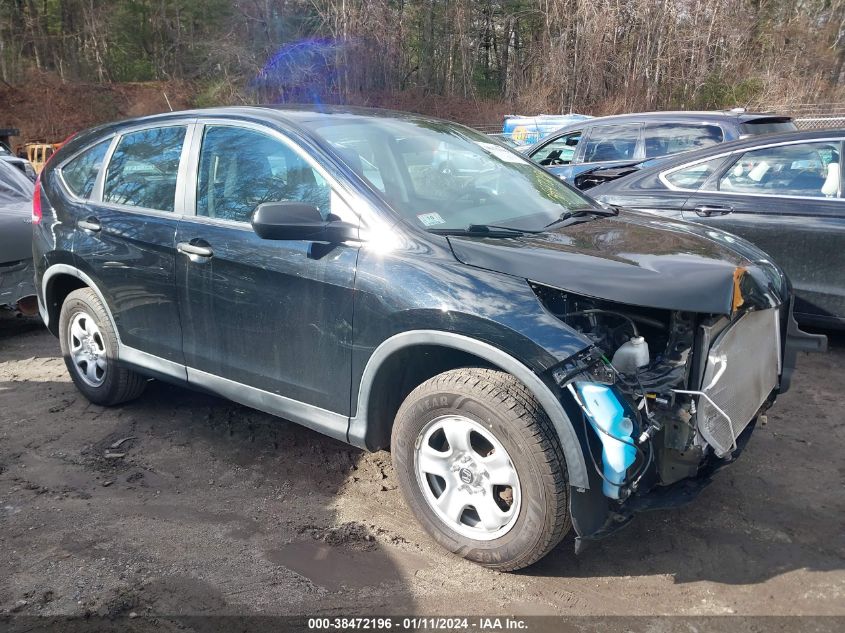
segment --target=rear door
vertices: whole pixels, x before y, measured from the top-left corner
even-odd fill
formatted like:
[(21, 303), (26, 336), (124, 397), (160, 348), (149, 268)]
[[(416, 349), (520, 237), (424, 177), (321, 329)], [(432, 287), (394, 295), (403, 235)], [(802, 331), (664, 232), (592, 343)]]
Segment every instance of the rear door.
[[(106, 154), (105, 162), (89, 199), (80, 205), (74, 215), (76, 229), (73, 248), (77, 266), (91, 276), (104, 296), (114, 317), (122, 344), (180, 365), (183, 361), (180, 322), (175, 290), (175, 234), (181, 199), (176, 193), (184, 184), (183, 155), (193, 126), (189, 120), (129, 129), (114, 137)], [(63, 179), (72, 178), (72, 174), (64, 173)]]
[[(177, 231), (177, 279), (184, 330), (183, 346), (190, 382), (209, 387), (243, 403), (313, 426), (316, 410), (325, 424), (320, 430), (336, 437), (345, 437), (350, 400), (353, 289), (358, 253), (357, 243), (329, 245), (303, 240), (261, 240), (249, 224), (254, 208), (264, 202), (287, 200), (314, 204), (327, 219), (330, 214), (347, 221), (358, 221), (324, 171), (285, 135), (254, 123), (209, 120), (198, 130), (192, 151), (192, 182), (187, 194), (187, 206), (196, 213), (185, 217)], [(301, 416), (300, 402), (310, 406), (310, 414)]]
[(696, 192), (691, 194), (684, 207), (684, 218), (720, 228), (749, 240), (766, 252), (786, 271), (796, 291), (796, 312), (820, 319), (845, 318), (845, 219), (845, 201), (842, 197), (840, 161), (842, 149), (841, 139), (782, 144), (738, 152)]

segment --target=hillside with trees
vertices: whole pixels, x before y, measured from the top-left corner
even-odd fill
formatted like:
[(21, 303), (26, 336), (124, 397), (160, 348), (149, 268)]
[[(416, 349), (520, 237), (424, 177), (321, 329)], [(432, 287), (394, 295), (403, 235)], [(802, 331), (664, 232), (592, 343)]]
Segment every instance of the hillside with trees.
[[(54, 113), (50, 129), (36, 132), (59, 134), (77, 125), (149, 110), (228, 103), (281, 102), (355, 103), (421, 110), (470, 122), (495, 122), (503, 112), (586, 112), (594, 114), (668, 108), (692, 109), (742, 106), (787, 109), (803, 103), (840, 101), (845, 60), (845, 0), (1, 0), (0, 5), (0, 124), (16, 124), (35, 131), (39, 124), (33, 112), (18, 105), (75, 95)], [(143, 92), (149, 107), (133, 103), (135, 90)]]

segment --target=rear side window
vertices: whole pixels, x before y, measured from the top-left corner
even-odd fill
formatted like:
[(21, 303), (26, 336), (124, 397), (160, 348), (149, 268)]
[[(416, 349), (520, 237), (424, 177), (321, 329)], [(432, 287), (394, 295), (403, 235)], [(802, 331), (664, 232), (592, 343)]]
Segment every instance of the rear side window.
[(653, 158), (705, 147), (723, 142), (724, 138), (722, 129), (717, 125), (666, 124), (646, 127), (645, 136), (645, 149), (647, 158)]
[(663, 178), (675, 188), (690, 190), (698, 190), (706, 181), (719, 167), (725, 160), (724, 156), (718, 158), (681, 168), (664, 174)]
[(121, 138), (108, 165), (102, 201), (147, 209), (174, 212), (177, 175), (186, 128), (180, 126), (147, 129), (127, 134)]
[(238, 127), (210, 126), (205, 129), (201, 148), (197, 186), (196, 215), (242, 222), (248, 222), (257, 206), (266, 202), (302, 202), (316, 206), (326, 219), (332, 211), (331, 188), (323, 177), (289, 146), (277, 139), (262, 133)]
[(636, 150), (639, 139), (641, 124), (632, 125), (613, 125), (597, 126), (592, 129), (586, 142), (583, 163), (630, 160), (635, 158)]
[(63, 166), (61, 170), (62, 179), (73, 194), (82, 199), (88, 199), (92, 192), (106, 153), (111, 143), (111, 138), (97, 144), (81, 153)]
[(749, 151), (743, 154), (720, 179), (718, 188), (722, 191), (783, 196), (818, 197), (838, 197), (840, 187), (840, 166), (839, 143), (819, 142), (778, 146)]
[(740, 129), (742, 135), (754, 135), (780, 133), (796, 131), (798, 129), (794, 122), (790, 119), (759, 119), (746, 122), (741, 124)]

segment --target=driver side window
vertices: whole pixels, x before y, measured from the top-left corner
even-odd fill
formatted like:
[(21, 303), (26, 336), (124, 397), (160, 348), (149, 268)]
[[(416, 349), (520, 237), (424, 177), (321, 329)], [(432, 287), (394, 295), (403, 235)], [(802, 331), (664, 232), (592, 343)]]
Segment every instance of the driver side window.
[(296, 201), (311, 204), (318, 208), (324, 219), (330, 215), (332, 201), (331, 188), (322, 176), (289, 146), (277, 139), (257, 131), (233, 126), (213, 125), (205, 128), (201, 147), (197, 183), (196, 215), (243, 222), (249, 222), (255, 207), (266, 202)]
[(571, 163), (575, 155), (576, 150), (581, 138), (581, 132), (577, 131), (566, 135), (552, 141), (541, 148), (532, 157), (533, 160), (544, 166), (565, 165)]

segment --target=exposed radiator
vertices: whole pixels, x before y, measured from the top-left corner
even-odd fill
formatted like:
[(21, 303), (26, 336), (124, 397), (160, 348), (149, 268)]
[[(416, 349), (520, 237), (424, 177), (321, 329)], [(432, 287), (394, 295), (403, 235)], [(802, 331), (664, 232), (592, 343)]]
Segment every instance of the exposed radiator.
[(777, 309), (747, 312), (735, 323), (720, 334), (709, 351), (701, 389), (713, 402), (701, 396), (698, 400), (697, 427), (703, 439), (712, 446), (717, 456), (725, 456), (733, 450), (736, 438), (743, 431), (777, 384), (780, 367), (780, 333)]

